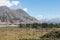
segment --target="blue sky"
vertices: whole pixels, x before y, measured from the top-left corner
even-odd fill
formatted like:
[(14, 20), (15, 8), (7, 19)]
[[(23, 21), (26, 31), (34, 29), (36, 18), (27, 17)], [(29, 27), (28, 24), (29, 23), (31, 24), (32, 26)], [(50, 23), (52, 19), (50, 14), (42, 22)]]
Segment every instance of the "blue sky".
[(27, 8), (28, 11), (27, 12), (31, 15), (37, 18), (37, 19), (41, 19), (48, 18), (60, 17), (60, 0), (20, 0), (21, 4), (20, 3), (19, 8)]
[[(56, 17), (60, 17), (60, 0), (16, 0), (14, 1), (19, 1), (19, 3), (16, 7), (15, 5), (11, 6), (11, 8), (23, 8), (21, 9), (26, 8), (28, 14), (32, 16), (37, 18), (38, 19), (53, 18)], [(9, 0), (10, 2), (15, 0)]]

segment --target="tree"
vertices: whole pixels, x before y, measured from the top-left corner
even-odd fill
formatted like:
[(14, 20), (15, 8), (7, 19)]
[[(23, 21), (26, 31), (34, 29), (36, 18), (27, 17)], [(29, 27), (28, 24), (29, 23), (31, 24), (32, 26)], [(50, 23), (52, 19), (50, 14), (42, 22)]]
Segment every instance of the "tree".
[(32, 26), (32, 28), (38, 28), (38, 23), (33, 23)]
[(30, 28), (31, 26), (31, 24), (26, 24), (26, 28)]
[(19, 24), (19, 28), (25, 28), (25, 24)]
[(53, 28), (54, 26), (53, 22), (52, 24), (51, 22), (48, 26), (48, 28)]
[(46, 23), (42, 23), (42, 28), (47, 28), (48, 26), (48, 24)]

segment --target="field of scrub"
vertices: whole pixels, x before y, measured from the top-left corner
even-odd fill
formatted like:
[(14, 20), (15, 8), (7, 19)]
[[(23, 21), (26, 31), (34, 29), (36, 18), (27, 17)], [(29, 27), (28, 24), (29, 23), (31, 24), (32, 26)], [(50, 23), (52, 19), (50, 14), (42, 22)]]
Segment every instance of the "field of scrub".
[(48, 29), (43, 29), (45, 28), (41, 29), (33, 29), (29, 28), (31, 29), (27, 28), (18, 28), (14, 27), (16, 28), (12, 27), (3, 27), (1, 28), (0, 29), (0, 40), (13, 40), (26, 39), (40, 39), (40, 37), (48, 33), (53, 30), (60, 30), (60, 28)]
[(43, 32), (37, 29), (31, 29), (21, 28), (17, 28), (7, 27), (4, 27), (0, 28), (0, 40), (13, 40), (26, 39), (40, 39), (40, 35), (41, 36), (47, 33), (46, 31)]

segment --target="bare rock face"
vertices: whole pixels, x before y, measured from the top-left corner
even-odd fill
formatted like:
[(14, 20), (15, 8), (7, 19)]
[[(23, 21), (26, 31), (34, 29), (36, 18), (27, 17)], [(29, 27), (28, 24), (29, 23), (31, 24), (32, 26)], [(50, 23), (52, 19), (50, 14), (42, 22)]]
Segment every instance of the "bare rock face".
[(25, 23), (34, 22), (38, 22), (38, 20), (33, 17), (31, 17), (28, 13), (21, 9), (11, 9), (5, 6), (0, 6), (0, 23), (21, 23), (21, 22)]

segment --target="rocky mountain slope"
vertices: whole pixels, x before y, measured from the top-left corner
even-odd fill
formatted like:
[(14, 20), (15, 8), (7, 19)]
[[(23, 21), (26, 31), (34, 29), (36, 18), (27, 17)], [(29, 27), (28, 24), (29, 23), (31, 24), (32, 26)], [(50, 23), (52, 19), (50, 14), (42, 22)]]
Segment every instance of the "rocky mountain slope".
[(37, 22), (38, 22), (38, 20), (28, 14), (28, 13), (21, 9), (11, 9), (5, 6), (0, 6), (0, 23), (18, 23), (25, 22), (23, 23), (28, 23), (32, 22), (30, 23)]

